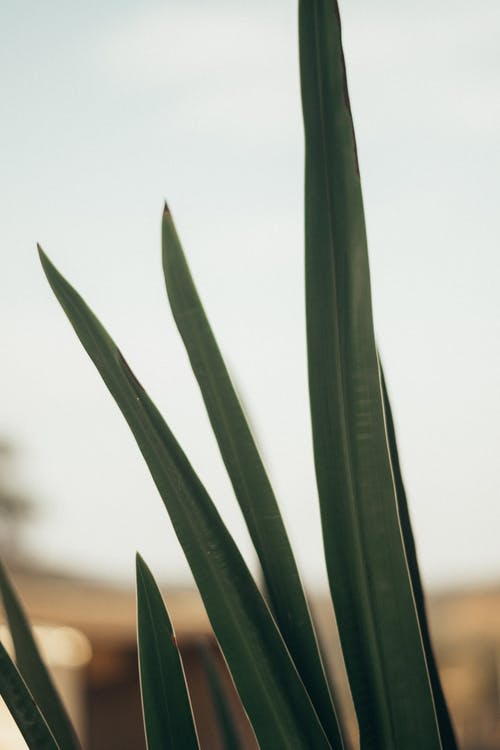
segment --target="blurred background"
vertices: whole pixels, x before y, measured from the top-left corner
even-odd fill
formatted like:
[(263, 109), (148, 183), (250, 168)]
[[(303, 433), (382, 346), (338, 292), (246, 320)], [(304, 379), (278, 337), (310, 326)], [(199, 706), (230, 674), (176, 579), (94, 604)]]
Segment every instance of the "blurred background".
[[(297, 57), (296, 2), (167, 0), (21, 3), (3, 0), (0, 26), (1, 116), (3, 136), (0, 142), (0, 349), (0, 549), (34, 619), (44, 625), (40, 635), (89, 748), (141, 748), (135, 653), (134, 554), (138, 548), (163, 583), (201, 704), (205, 705), (197, 644), (212, 636), (171, 525), (129, 431), (49, 290), (34, 253), (37, 240), (97, 313), (166, 417), (252, 566), (253, 554), (166, 299), (161, 272), (160, 223), (163, 199), (167, 197), (207, 312), (251, 418), (318, 618), (329, 622), (308, 412), (303, 280), (303, 145)], [(485, 750), (500, 746), (500, 588), (498, 447), (500, 434), (498, 272), (500, 129), (500, 6), (496, 0), (421, 2), (345, 0), (341, 4), (347, 65), (363, 183), (370, 252), (375, 323), (397, 426), (401, 458), (444, 683), (464, 749)], [(0, 715), (0, 749), (22, 747)], [(132, 721), (120, 739), (106, 735), (115, 713)], [(206, 732), (216, 732), (207, 713)]]

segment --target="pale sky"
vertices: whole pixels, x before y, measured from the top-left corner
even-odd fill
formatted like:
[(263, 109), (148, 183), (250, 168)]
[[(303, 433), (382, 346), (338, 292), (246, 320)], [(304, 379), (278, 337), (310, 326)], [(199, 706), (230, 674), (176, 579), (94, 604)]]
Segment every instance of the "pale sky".
[[(0, 22), (1, 122), (0, 161), (0, 343), (2, 349), (0, 432), (18, 445), (21, 486), (39, 501), (42, 514), (27, 536), (31, 551), (49, 564), (93, 575), (132, 581), (135, 549), (139, 549), (161, 578), (186, 582), (190, 577), (163, 506), (127, 426), (54, 299), (38, 265), (34, 244), (38, 241), (99, 316), (166, 417), (250, 561), (253, 555), (165, 297), (160, 260), (160, 222), (163, 199), (167, 197), (209, 317), (250, 412), (307, 585), (317, 587), (325, 581), (308, 414), (303, 281), (303, 145), (299, 91), (295, 2), (154, 1), (46, 2), (3, 0)], [(500, 174), (500, 5), (497, 0), (408, 1), (344, 0), (341, 5), (348, 73), (364, 189), (377, 336), (392, 397), (403, 465), (424, 578), (432, 586), (500, 579), (500, 520), (498, 450), (500, 442), (498, 261)]]

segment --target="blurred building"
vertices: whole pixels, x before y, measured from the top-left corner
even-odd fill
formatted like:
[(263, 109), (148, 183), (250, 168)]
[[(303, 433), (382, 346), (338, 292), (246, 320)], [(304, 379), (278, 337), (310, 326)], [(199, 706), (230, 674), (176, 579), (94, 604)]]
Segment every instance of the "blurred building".
[[(141, 750), (145, 749), (140, 703), (137, 661), (135, 595), (132, 590), (19, 568), (13, 571), (13, 578), (33, 622), (44, 626), (36, 628), (42, 648), (86, 748), (90, 750)], [(481, 590), (445, 592), (431, 597), (429, 607), (431, 626), (445, 689), (462, 750), (493, 750), (500, 747), (500, 586)], [(236, 717), (247, 749), (256, 748), (254, 737), (219, 652), (198, 594), (191, 590), (169, 588), (164, 593), (174, 625), (184, 665), (202, 747), (217, 750), (222, 747), (199, 644), (210, 649), (223, 680), (228, 700)], [(326, 657), (329, 662), (344, 721), (349, 726), (354, 747), (356, 732), (338, 642), (331, 638), (333, 616), (327, 600), (316, 599), (313, 607)], [(5, 709), (0, 715), (0, 750), (16, 750), (25, 746)], [(7, 633), (3, 627), (2, 641)]]
[(442, 682), (453, 716), (461, 747), (473, 750), (492, 750), (500, 748), (500, 585), (487, 588), (444, 592), (431, 598), (430, 618), (436, 651), (441, 667)]

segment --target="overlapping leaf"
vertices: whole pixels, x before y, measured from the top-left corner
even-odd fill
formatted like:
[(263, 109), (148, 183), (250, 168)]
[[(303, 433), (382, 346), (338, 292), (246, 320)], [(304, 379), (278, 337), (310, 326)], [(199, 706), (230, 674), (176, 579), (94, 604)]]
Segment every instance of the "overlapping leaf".
[(241, 698), (262, 748), (291, 750), (309, 748), (319, 750), (330, 747), (329, 743), (279, 632), (236, 546), (204, 488), (165, 422), (131, 371), (117, 347), (82, 299), (64, 279), (40, 250), (42, 265), (51, 286), (80, 339), (124, 415), (134, 435), (164, 502), (193, 573), (215, 632), (221, 645)]
[(224, 750), (243, 750), (243, 745), (240, 739), (237, 727), (234, 720), (234, 716), (226, 696), (221, 678), (215, 660), (207, 646), (201, 643), (199, 650), (210, 690), (211, 697)]
[(388, 441), (396, 491), (399, 516), (413, 588), (419, 621), (429, 672), (439, 725), (442, 742), (444, 750), (458, 750), (453, 727), (446, 701), (441, 684), (431, 639), (427, 618), (424, 593), (419, 571), (416, 548), (412, 530), (407, 498), (400, 465), (393, 417), (382, 367), (380, 367), (381, 380)]
[(250, 429), (195, 287), (169, 209), (165, 207), (162, 226), (163, 264), (167, 291), (173, 314), (187, 351), (226, 467), (260, 561), (271, 606), (280, 630), (331, 743), (339, 747), (343, 745), (337, 719), (326, 679), (310, 614), (293, 554), (276, 499)]
[(33, 636), (31, 628), (18, 597), (8, 577), (2, 564), (0, 562), (0, 593), (8, 622), (14, 646), (17, 666), (21, 674), (61, 750), (78, 750), (80, 745), (73, 727), (47, 669), (41, 657)]
[(302, 95), (306, 146), (305, 205), (306, 227), (306, 300), (310, 397), (315, 459), (327, 567), (345, 659), (360, 726), (363, 750), (439, 750), (441, 743), (427, 666), (401, 533), (385, 430), (377, 358), (373, 330), (367, 248), (358, 162), (347, 88), (338, 11), (335, 0), (299, 0), (299, 24)]
[(30, 750), (62, 750), (61, 746), (57, 743), (25, 683), (8, 654), (4, 646), (0, 642), (0, 694), (3, 699), (23, 736)]

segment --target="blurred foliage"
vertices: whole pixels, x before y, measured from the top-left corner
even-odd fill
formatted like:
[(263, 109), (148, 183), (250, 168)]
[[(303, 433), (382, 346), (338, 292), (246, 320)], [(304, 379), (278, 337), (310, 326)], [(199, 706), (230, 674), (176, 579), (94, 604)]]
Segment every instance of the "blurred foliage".
[(8, 559), (17, 558), (23, 553), (23, 533), (26, 525), (34, 519), (38, 510), (33, 500), (18, 489), (19, 483), (16, 470), (16, 449), (13, 443), (4, 437), (0, 437), (0, 545), (3, 557)]

